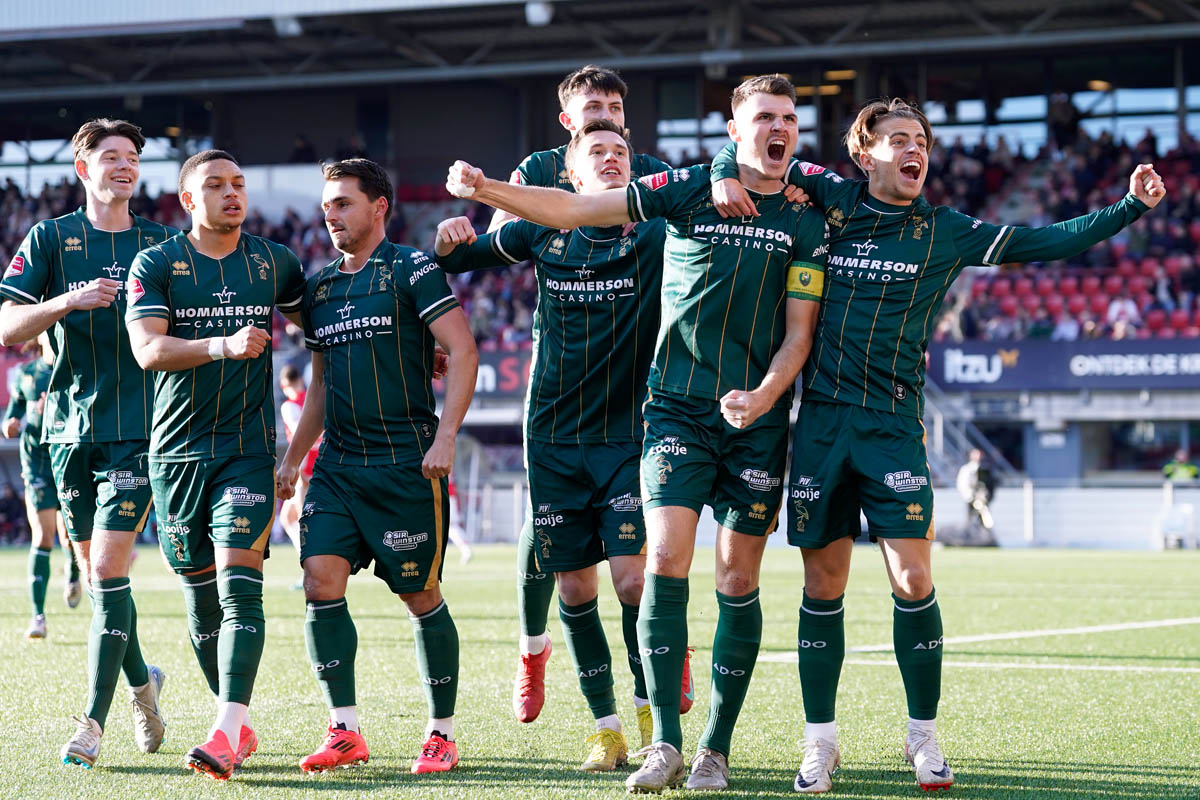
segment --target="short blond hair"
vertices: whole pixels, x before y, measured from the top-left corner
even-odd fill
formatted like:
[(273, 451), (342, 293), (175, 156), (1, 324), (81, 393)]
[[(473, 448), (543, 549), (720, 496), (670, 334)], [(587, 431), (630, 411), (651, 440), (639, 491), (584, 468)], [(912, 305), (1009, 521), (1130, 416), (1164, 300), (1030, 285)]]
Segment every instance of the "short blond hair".
[(861, 154), (868, 151), (876, 142), (876, 129), (879, 123), (885, 120), (898, 118), (915, 120), (921, 124), (927, 141), (927, 147), (932, 148), (934, 141), (929, 121), (925, 115), (915, 106), (899, 98), (875, 100), (862, 108), (845, 136), (845, 145), (856, 166), (863, 170), (860, 160)]
[(765, 75), (756, 76), (746, 80), (734, 89), (731, 98), (731, 109), (736, 112), (737, 108), (755, 94), (762, 93), (779, 96), (787, 96), (794, 102), (796, 97), (794, 86), (788, 78), (781, 74), (776, 73)]

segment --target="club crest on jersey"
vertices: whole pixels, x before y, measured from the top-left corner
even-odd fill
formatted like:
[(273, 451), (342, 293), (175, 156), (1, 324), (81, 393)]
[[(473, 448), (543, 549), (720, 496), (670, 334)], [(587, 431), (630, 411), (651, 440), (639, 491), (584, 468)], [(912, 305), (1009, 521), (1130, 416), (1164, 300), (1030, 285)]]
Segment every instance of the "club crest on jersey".
[(80, 238), (72, 236), (65, 239), (64, 242), (64, 252), (73, 252), (82, 251), (82, 241)]
[(127, 292), (131, 303), (137, 303), (145, 295), (145, 291), (139, 279), (133, 278), (128, 281)]
[(258, 275), (261, 280), (267, 280), (269, 276), (268, 273), (271, 267), (264, 257), (259, 254), (251, 254), (251, 258), (255, 263), (258, 268)]
[(144, 238), (147, 247), (156, 245), (156, 237), (147, 235)]
[(669, 173), (665, 171), (654, 174), (645, 176), (638, 179), (638, 181), (653, 191), (657, 191), (667, 185), (669, 178)]
[(328, 298), (330, 287), (330, 283), (322, 283), (317, 289), (314, 296), (314, 300), (318, 302), (324, 301)]
[(407, 530), (401, 530), (397, 531), (386, 531), (383, 535), (383, 544), (396, 552), (411, 550), (415, 549), (419, 544), (428, 540), (428, 532), (423, 532), (414, 534), (410, 534)]
[(108, 273), (109, 278), (115, 280), (119, 280), (124, 272), (124, 267), (120, 265), (115, 261), (109, 267), (105, 267), (104, 271)]
[(179, 276), (185, 276), (190, 275), (190, 266), (187, 262), (180, 260), (172, 262), (171, 266), (172, 270), (172, 275)]
[(223, 494), (223, 499), (227, 502), (234, 506), (253, 506), (267, 501), (266, 495), (264, 494), (250, 492), (247, 487), (226, 487)]
[(112, 470), (107, 473), (107, 477), (112, 486), (118, 490), (135, 489), (141, 486), (145, 486), (149, 483), (148, 478), (134, 475), (131, 471), (125, 470)]
[(659, 485), (666, 485), (669, 475), (673, 470), (671, 463), (661, 454), (656, 456), (654, 463), (654, 468), (656, 472), (657, 481)]
[(912, 219), (913, 226), (912, 237), (915, 240), (920, 241), (924, 232), (930, 228), (929, 223), (922, 216), (913, 216)]
[(804, 533), (806, 529), (806, 525), (810, 518), (810, 513), (801, 500), (794, 500), (792, 519), (794, 522), (794, 528), (797, 533)]
[(12, 259), (5, 273), (5, 277), (22, 275), (25, 264), (25, 260), (24, 257), (20, 255), (16, 255)]
[(216, 297), (221, 304), (229, 304), (234, 296), (236, 296), (236, 292), (229, 290), (227, 286), (223, 286), (222, 291), (212, 293), (212, 296)]
[(379, 275), (379, 292), (387, 291), (387, 283), (392, 277), (392, 272), (389, 264), (384, 264), (380, 266), (378, 273)]
[(884, 476), (884, 484), (898, 493), (914, 491), (918, 491), (928, 485), (928, 480), (925, 476), (917, 475), (913, 475), (911, 471), (907, 470), (888, 473)]
[(549, 535), (544, 532), (540, 527), (536, 531), (539, 546), (543, 558), (549, 558), (552, 541)]

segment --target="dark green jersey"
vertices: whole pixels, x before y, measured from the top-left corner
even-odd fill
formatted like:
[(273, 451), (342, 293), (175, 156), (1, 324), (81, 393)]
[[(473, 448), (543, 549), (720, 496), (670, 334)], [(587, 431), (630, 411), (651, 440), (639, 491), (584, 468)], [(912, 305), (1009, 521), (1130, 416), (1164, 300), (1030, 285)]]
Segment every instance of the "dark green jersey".
[[(248, 324), (272, 333), (274, 306), (285, 312), (300, 311), (305, 279), (298, 259), (287, 247), (243, 232), (233, 253), (218, 260), (199, 253), (183, 233), (139, 254), (129, 271), (127, 319), (158, 318), (168, 320), (168, 335), (190, 340), (231, 335)], [(242, 360), (221, 359), (189, 369), (155, 372), (154, 408), (150, 440), (150, 461), (180, 462), (240, 455), (275, 454), (275, 419), (271, 354), (269, 350), (258, 358)]]
[(21, 365), (17, 368), (16, 382), (10, 395), (10, 400), (4, 415), (4, 419), (14, 418), (23, 419), (24, 423), (20, 439), (20, 447), (26, 451), (40, 445), (42, 440), (42, 423), (43, 415), (40, 406), (42, 395), (48, 391), (52, 373), (52, 366), (44, 361), (40, 356)]
[[(760, 213), (760, 217), (724, 220), (712, 205), (709, 167), (705, 165), (647, 176), (631, 183), (626, 195), (629, 215), (636, 222), (664, 216), (667, 226), (661, 296), (662, 318), (648, 386), (672, 393), (717, 400), (732, 389), (749, 390), (759, 385), (785, 335), (785, 297), (820, 301), (825, 260), (825, 228), (823, 219), (808, 207), (788, 202), (782, 192), (768, 195), (750, 193)], [(790, 404), (790, 393), (778, 402)]]
[[(56, 358), (45, 403), (44, 441), (61, 443), (122, 441), (148, 438), (153, 381), (135, 361), (125, 329), (126, 294), (121, 288), (115, 302), (107, 308), (71, 311), (52, 327), (51, 342)], [(0, 296), (20, 304), (36, 304), (76, 289), (99, 277), (123, 282), (130, 264), (141, 249), (159, 244), (177, 231), (131, 214), (131, 228), (120, 232), (99, 231), (92, 225), (81, 208), (71, 214), (38, 223), (27, 235), (0, 282)]]
[(407, 464), (424, 457), (438, 425), (431, 383), (435, 342), (428, 325), (458, 306), (441, 269), (431, 257), (421, 251), (384, 240), (361, 269), (351, 273), (341, 271), (342, 257), (325, 267), (307, 282), (303, 306), (306, 346), (324, 354), (325, 402), (325, 434), (319, 458), (343, 465)]
[[(526, 157), (510, 177), (510, 183), (555, 188), (575, 192), (565, 162), (566, 144), (553, 149), (535, 152)], [(631, 156), (632, 179), (661, 172), (671, 167), (650, 154), (636, 153)]]
[[(803, 384), (807, 396), (918, 417), (922, 416), (926, 347), (945, 294), (961, 270), (967, 266), (1064, 259), (1112, 235), (1141, 216), (1148, 208), (1131, 195), (1095, 213), (1038, 229), (985, 223), (944, 206), (933, 207), (921, 197), (907, 207), (884, 204), (869, 194), (866, 180), (847, 180), (814, 163), (793, 161), (786, 178), (805, 190), (816, 207), (824, 209), (830, 235), (826, 294)], [(733, 151), (728, 147), (719, 156), (726, 176)]]
[(583, 228), (564, 233), (519, 219), (440, 259), (450, 273), (506, 265), (533, 258), (538, 282), (538, 301), (533, 324), (533, 361), (526, 399), (525, 433), (528, 439), (551, 443), (595, 443), (640, 442), (643, 437), (642, 408), (658, 325), (665, 223), (658, 219), (635, 227), (628, 236), (621, 236), (621, 228)]

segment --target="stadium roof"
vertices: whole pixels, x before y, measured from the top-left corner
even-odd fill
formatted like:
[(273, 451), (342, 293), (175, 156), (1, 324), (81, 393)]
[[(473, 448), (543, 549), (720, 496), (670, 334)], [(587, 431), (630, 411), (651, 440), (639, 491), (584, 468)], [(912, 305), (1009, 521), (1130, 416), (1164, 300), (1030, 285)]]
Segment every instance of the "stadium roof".
[[(5, 4), (0, 14), (0, 103), (53, 102), (94, 98), (482, 79), (565, 72), (589, 60), (624, 69), (706, 68), (717, 73), (744, 64), (831, 62), (863, 58), (978, 54), (1120, 43), (1178, 41), (1200, 38), (1200, 0), (852, 0), (805, 2), (790, 0), (562, 0), (529, 3), (506, 0), (434, 0), (427, 2), (344, 0), (333, 14), (328, 0), (213, 0), (188, 6), (152, 0), (110, 0), (104, 3), (54, 0), (45, 3)], [(531, 24), (541, 12), (547, 24)]]

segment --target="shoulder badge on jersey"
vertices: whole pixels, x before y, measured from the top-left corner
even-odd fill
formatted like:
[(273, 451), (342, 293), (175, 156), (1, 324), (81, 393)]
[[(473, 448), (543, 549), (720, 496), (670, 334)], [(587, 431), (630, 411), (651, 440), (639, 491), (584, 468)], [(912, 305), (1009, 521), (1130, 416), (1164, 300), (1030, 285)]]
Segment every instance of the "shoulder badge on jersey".
[(133, 278), (128, 281), (128, 294), (131, 304), (136, 303), (145, 295), (145, 291), (139, 279)]
[(818, 175), (825, 172), (825, 167), (805, 161), (801, 161), (799, 165), (802, 173), (806, 176)]
[(20, 255), (16, 255), (12, 259), (6, 271), (5, 276), (6, 277), (21, 275), (25, 265), (25, 261), (24, 257)]
[(638, 179), (640, 183), (646, 186), (653, 191), (660, 189), (668, 183), (669, 177), (669, 173), (666, 171), (645, 176)]

